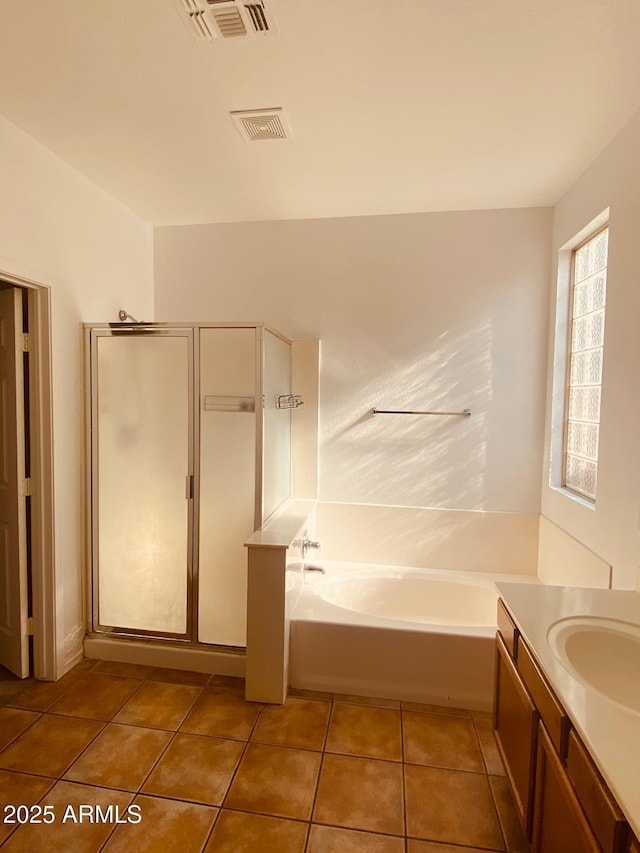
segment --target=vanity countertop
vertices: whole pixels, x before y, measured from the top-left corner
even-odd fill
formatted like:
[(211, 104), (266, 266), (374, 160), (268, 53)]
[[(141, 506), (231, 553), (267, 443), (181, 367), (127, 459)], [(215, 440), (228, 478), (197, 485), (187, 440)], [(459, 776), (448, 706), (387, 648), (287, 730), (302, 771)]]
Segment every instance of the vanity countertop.
[[(640, 593), (631, 591), (504, 583), (497, 583), (498, 592), (508, 607), (522, 635), (570, 718), (637, 837), (640, 837), (640, 713), (614, 701), (586, 683), (558, 660), (548, 641), (549, 630), (559, 621), (577, 617), (613, 619), (640, 627)], [(640, 669), (636, 675), (640, 682)]]

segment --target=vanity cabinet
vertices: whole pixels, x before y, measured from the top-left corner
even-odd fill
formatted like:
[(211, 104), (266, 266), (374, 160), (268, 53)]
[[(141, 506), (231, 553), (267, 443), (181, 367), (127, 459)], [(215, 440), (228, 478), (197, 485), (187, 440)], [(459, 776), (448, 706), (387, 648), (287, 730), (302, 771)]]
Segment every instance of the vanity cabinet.
[(585, 817), (584, 813), (556, 751), (542, 723), (539, 724), (534, 805), (532, 851), (538, 853), (601, 853), (601, 848)]
[(498, 631), (496, 643), (496, 670), (494, 704), (494, 730), (526, 838), (532, 843), (532, 853), (639, 853), (637, 842), (632, 837), (627, 823), (579, 737), (571, 727), (567, 714), (550, 687), (504, 604), (500, 600), (498, 611)]
[(527, 839), (531, 838), (532, 807), (538, 721), (538, 713), (516, 669), (500, 633), (497, 640), (494, 716), (494, 728), (497, 742), (512, 789), (516, 808)]

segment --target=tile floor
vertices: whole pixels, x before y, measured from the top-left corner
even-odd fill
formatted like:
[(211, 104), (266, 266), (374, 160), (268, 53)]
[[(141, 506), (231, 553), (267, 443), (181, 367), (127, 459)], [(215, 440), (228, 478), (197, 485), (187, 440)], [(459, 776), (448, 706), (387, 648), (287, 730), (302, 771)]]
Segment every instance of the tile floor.
[(53, 817), (52, 823), (0, 824), (0, 846), (9, 853), (16, 851), (175, 853), (466, 853), (473, 851), (527, 852), (493, 737), (489, 715), (396, 701), (294, 691), (283, 707), (244, 702), (242, 680), (164, 669), (85, 660), (57, 683), (32, 682), (12, 694), (0, 713), (0, 805), (42, 806), (21, 813)]

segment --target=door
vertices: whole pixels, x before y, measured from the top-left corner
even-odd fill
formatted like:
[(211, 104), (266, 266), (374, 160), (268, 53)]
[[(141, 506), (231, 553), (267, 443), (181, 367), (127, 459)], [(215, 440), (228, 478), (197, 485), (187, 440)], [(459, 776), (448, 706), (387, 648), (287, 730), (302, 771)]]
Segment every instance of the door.
[(92, 330), (91, 337), (92, 401), (92, 489), (94, 630), (191, 640), (191, 593), (193, 474), (192, 383), (193, 337), (191, 330), (152, 329), (148, 327), (131, 331)]
[(25, 417), (22, 318), (22, 292), (19, 288), (0, 289), (0, 613), (0, 663), (22, 679), (29, 675), (27, 544), (25, 456)]

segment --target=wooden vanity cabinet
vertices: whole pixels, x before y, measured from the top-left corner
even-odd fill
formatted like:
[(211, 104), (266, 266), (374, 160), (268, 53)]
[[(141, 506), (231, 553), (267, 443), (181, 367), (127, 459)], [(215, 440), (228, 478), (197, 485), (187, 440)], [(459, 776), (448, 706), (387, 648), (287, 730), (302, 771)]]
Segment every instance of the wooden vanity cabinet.
[(533, 823), (532, 853), (603, 853), (590, 827), (567, 775), (543, 724), (539, 724)]
[(531, 839), (532, 810), (538, 716), (536, 709), (518, 673), (500, 633), (497, 638), (494, 709), (494, 727), (496, 739), (511, 786), (517, 811), (527, 839)]
[(634, 837), (631, 837), (627, 849), (627, 853), (640, 853), (640, 841)]
[(494, 730), (499, 749), (514, 796), (515, 803), (526, 837), (532, 844), (533, 853), (640, 853), (640, 844), (633, 838), (625, 819), (576, 732), (571, 729), (569, 718), (553, 692), (504, 604), (500, 600), (498, 611), (498, 632), (496, 642), (496, 670), (494, 700)]

